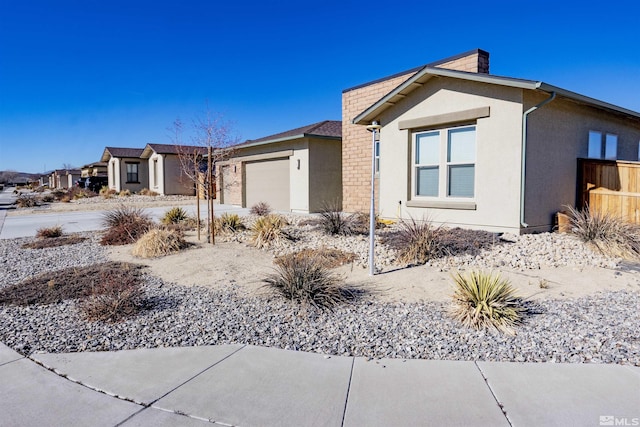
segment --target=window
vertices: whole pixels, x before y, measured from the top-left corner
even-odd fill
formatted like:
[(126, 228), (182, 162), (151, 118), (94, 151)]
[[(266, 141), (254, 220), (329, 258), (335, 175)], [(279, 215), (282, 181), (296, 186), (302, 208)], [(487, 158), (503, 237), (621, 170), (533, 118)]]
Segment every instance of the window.
[(414, 149), (414, 188), (413, 192), (414, 196), (432, 197), (473, 198), (475, 193), (475, 173), (476, 129), (474, 125), (465, 127), (446, 129), (421, 133), (416, 134)]
[(139, 163), (126, 163), (127, 177), (127, 183), (138, 183), (138, 171)]
[(375, 141), (375, 172), (378, 173), (379, 173), (380, 169), (380, 141), (378, 140), (379, 141)]
[(605, 136), (603, 141), (603, 133), (596, 131), (589, 131), (588, 152), (588, 158), (615, 160), (617, 159), (617, 135), (607, 133)]

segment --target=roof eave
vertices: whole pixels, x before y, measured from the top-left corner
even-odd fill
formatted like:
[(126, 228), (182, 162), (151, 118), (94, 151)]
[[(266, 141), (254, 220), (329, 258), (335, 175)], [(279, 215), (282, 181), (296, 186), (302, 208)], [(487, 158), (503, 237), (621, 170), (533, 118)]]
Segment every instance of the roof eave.
[[(341, 137), (336, 136), (320, 135), (315, 134), (311, 133), (304, 133), (295, 135), (279, 138), (263, 141), (252, 143), (247, 143), (234, 147), (240, 149), (277, 143), (281, 142), (285, 142), (299, 139), (308, 138), (326, 139), (341, 140)], [(234, 148), (233, 146), (229, 148)]]

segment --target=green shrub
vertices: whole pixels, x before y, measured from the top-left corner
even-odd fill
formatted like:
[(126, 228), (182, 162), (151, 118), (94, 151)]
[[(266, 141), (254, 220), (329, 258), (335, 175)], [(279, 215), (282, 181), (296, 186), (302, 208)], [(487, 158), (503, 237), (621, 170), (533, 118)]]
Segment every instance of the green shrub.
[(286, 220), (281, 216), (272, 214), (266, 216), (257, 218), (252, 227), (251, 228), (251, 241), (253, 245), (259, 248), (267, 247), (271, 245), (276, 244), (285, 239), (290, 237), (281, 228), (287, 224)]
[(175, 253), (183, 249), (187, 246), (183, 236), (179, 231), (162, 229), (151, 229), (139, 238), (135, 243), (132, 249), (132, 255), (144, 258), (152, 258), (159, 257)]
[(596, 210), (590, 210), (588, 206), (579, 211), (570, 206), (566, 206), (569, 213), (571, 228), (571, 233), (575, 235), (584, 242), (593, 245), (596, 249), (605, 254), (611, 256), (616, 256), (636, 260), (640, 259), (640, 226), (626, 221), (622, 218), (608, 213)]
[(114, 210), (106, 212), (103, 216), (103, 224), (108, 228), (101, 241), (102, 245), (123, 245), (133, 243), (144, 234), (151, 229), (154, 225), (151, 219), (142, 209), (122, 205)]
[(275, 272), (263, 280), (266, 285), (286, 298), (299, 303), (308, 304), (322, 308), (330, 308), (347, 301), (354, 296), (351, 292), (340, 287), (340, 278), (321, 265), (315, 257), (289, 255), (280, 258), (275, 268)]
[(255, 215), (262, 216), (266, 216), (270, 214), (271, 212), (271, 207), (265, 202), (259, 202), (255, 204), (250, 208), (250, 213)]
[(224, 213), (220, 216), (215, 219), (215, 225), (216, 231), (224, 232), (228, 233), (232, 233), (246, 229), (239, 215), (235, 214), (228, 213)]
[(36, 237), (41, 238), (56, 238), (62, 236), (63, 232), (62, 227), (60, 226), (55, 226), (53, 227), (43, 228), (39, 228), (36, 233)]
[(173, 207), (165, 212), (161, 220), (161, 224), (177, 224), (188, 219), (188, 214), (183, 208), (179, 207)]
[(387, 236), (385, 243), (397, 251), (398, 255), (398, 261), (407, 264), (424, 264), (430, 259), (442, 256), (446, 251), (439, 242), (439, 228), (435, 228), (429, 220), (424, 219), (420, 222), (410, 217), (409, 221), (403, 220), (399, 222), (397, 231)]
[(477, 271), (472, 271), (466, 276), (457, 273), (454, 277), (456, 288), (453, 299), (452, 315), (466, 326), (477, 328), (494, 328), (500, 331), (511, 335), (515, 334), (514, 328), (521, 320), (521, 314), (525, 311), (520, 303), (520, 299), (516, 297), (514, 288), (509, 284), (508, 280), (503, 279), (498, 275), (493, 275)]

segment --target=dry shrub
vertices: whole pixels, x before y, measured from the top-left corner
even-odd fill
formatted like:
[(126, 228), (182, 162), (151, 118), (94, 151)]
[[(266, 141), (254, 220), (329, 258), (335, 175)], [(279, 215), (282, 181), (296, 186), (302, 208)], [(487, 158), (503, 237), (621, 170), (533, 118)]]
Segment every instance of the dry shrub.
[(102, 245), (123, 245), (133, 243), (154, 226), (153, 222), (143, 209), (123, 205), (113, 210), (106, 212), (103, 216), (103, 222), (107, 229), (101, 241)]
[(84, 267), (69, 268), (46, 273), (0, 289), (0, 304), (9, 304), (16, 305), (53, 304), (65, 300), (85, 298), (93, 292), (92, 288), (96, 282), (103, 281), (105, 277), (114, 282), (124, 282), (134, 280), (141, 281), (141, 266), (126, 263), (114, 262), (108, 262)]
[(74, 187), (73, 187), (69, 189), (67, 196), (75, 200), (85, 198), (96, 197), (97, 195), (96, 193), (86, 188)]
[(139, 194), (145, 196), (150, 196), (152, 197), (157, 196), (160, 194), (156, 192), (147, 188), (142, 188), (144, 189), (140, 190)]
[(132, 255), (144, 258), (152, 258), (159, 257), (175, 253), (186, 247), (187, 245), (181, 232), (175, 230), (161, 229), (152, 229), (137, 240), (132, 249)]
[(17, 206), (20, 208), (25, 208), (34, 207), (39, 205), (39, 201), (37, 197), (28, 195), (27, 195), (22, 194), (17, 197), (16, 202)]
[(398, 261), (405, 264), (424, 264), (430, 259), (439, 257), (444, 255), (445, 251), (438, 239), (439, 228), (433, 226), (429, 220), (424, 219), (420, 221), (410, 218), (409, 222), (404, 220), (398, 223), (398, 230), (385, 238), (385, 243), (398, 252)]
[(121, 190), (118, 194), (118, 196), (122, 197), (126, 197), (131, 196), (131, 191), (128, 189), (123, 189), (125, 190)]
[(275, 272), (263, 280), (266, 285), (289, 300), (322, 308), (331, 308), (339, 304), (347, 302), (354, 297), (354, 293), (340, 286), (342, 279), (328, 270), (314, 257), (307, 257), (291, 255), (281, 257), (275, 268)]
[(63, 232), (62, 227), (60, 226), (55, 226), (53, 227), (43, 228), (39, 228), (36, 233), (36, 237), (41, 238), (56, 238), (62, 236)]
[(60, 237), (48, 238), (34, 241), (30, 243), (27, 243), (21, 246), (24, 249), (42, 249), (62, 246), (76, 244), (86, 241), (87, 239), (86, 237), (76, 236), (66, 236), (64, 237)]
[(103, 186), (99, 191), (99, 195), (104, 197), (104, 198), (108, 199), (117, 194), (117, 192), (115, 189), (111, 189), (107, 186)]
[(259, 216), (266, 216), (270, 214), (272, 210), (270, 206), (265, 202), (259, 202), (255, 204), (250, 208), (250, 213)]
[(476, 271), (471, 271), (466, 277), (458, 273), (454, 276), (456, 288), (453, 298), (452, 316), (467, 326), (482, 329), (493, 328), (510, 335), (515, 335), (514, 327), (521, 321), (521, 314), (526, 310), (522, 307), (520, 299), (515, 294), (515, 290), (506, 279), (502, 279), (498, 274), (494, 275)]
[(291, 237), (281, 228), (288, 224), (284, 217), (275, 214), (271, 214), (264, 217), (259, 217), (254, 223), (251, 228), (251, 243), (258, 248), (263, 248), (273, 245)]
[(577, 210), (570, 206), (566, 206), (569, 212), (571, 227), (571, 233), (575, 235), (584, 242), (590, 244), (602, 253), (611, 256), (617, 256), (629, 259), (640, 260), (640, 226), (626, 221), (622, 218), (608, 213), (596, 210), (590, 210), (588, 206), (581, 210)]
[(337, 249), (324, 247), (317, 249), (306, 249), (290, 254), (278, 257), (276, 257), (274, 261), (276, 265), (280, 265), (286, 262), (289, 257), (310, 258), (314, 258), (322, 267), (330, 269), (336, 268), (346, 264), (351, 263), (357, 259), (357, 255), (355, 253), (345, 252)]
[(92, 287), (90, 295), (84, 299), (79, 304), (79, 308), (89, 321), (95, 321), (118, 322), (134, 316), (145, 306), (144, 296), (144, 292), (137, 277), (129, 276), (122, 277), (108, 274), (104, 274), (96, 284)]
[(53, 195), (56, 200), (60, 201), (62, 198), (67, 196), (67, 191), (63, 189), (54, 189), (51, 194)]
[(56, 200), (53, 194), (49, 193), (47, 194), (43, 194), (40, 199), (42, 202), (46, 203), (50, 203), (55, 201)]

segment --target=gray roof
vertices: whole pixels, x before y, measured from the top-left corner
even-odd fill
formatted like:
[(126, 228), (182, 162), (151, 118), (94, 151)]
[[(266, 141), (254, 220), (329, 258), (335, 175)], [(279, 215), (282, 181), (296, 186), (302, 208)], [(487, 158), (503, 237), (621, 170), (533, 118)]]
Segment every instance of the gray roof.
[(134, 148), (112, 147), (106, 147), (100, 160), (106, 162), (112, 157), (123, 158), (140, 158), (144, 149), (142, 148)]
[(640, 119), (640, 113), (611, 104), (538, 81), (497, 76), (486, 74), (452, 70), (426, 66), (365, 110), (353, 119), (352, 123), (364, 125), (369, 124), (378, 117), (381, 113), (394, 105), (413, 91), (435, 76), (447, 77), (517, 88), (542, 91), (550, 94), (554, 92), (559, 96), (581, 103), (633, 118)]
[(233, 146), (233, 148), (243, 148), (258, 145), (287, 141), (307, 137), (311, 137), (327, 139), (342, 139), (342, 121), (325, 120), (320, 122), (315, 123), (272, 135), (253, 140), (248, 140), (240, 144)]
[(171, 144), (162, 144), (148, 143), (144, 149), (140, 157), (147, 158), (151, 157), (152, 151), (158, 154), (179, 154), (182, 152), (186, 152), (193, 153), (194, 150), (199, 154), (203, 155), (207, 153), (207, 147), (201, 146), (197, 146), (181, 145), (179, 146)]

